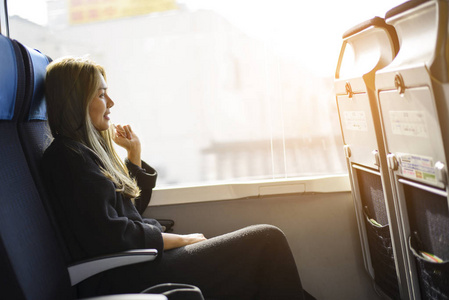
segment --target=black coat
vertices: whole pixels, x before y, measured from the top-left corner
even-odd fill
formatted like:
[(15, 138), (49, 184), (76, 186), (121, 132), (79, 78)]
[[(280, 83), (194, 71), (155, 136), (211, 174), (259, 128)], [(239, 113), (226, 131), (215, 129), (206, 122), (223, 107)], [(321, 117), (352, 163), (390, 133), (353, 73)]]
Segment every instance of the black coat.
[(131, 175), (135, 177), (142, 192), (135, 206), (132, 201), (116, 190), (114, 183), (103, 175), (98, 158), (95, 153), (82, 144), (66, 138), (57, 137), (44, 153), (42, 161), (43, 174), (52, 207), (72, 260), (76, 261), (100, 255), (133, 249), (146, 248), (153, 248), (159, 251), (159, 259), (163, 252), (163, 243), (160, 224), (156, 221), (151, 219), (143, 219), (141, 215), (149, 203), (153, 187), (155, 186), (157, 174), (155, 170), (143, 162), (141, 168), (127, 161), (126, 163)]

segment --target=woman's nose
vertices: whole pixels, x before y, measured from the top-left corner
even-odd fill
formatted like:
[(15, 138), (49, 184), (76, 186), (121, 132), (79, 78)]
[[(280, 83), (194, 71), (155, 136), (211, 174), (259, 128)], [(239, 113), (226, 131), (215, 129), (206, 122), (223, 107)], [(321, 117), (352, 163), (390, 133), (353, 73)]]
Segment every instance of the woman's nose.
[(108, 95), (107, 97), (107, 107), (110, 108), (114, 106), (114, 102)]

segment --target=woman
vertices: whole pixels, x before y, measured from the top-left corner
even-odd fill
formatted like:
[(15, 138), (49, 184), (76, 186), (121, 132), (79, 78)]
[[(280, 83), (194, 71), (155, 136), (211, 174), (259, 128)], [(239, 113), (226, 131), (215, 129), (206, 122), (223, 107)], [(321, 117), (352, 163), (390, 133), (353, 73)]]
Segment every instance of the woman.
[[(293, 256), (284, 235), (278, 228), (267, 225), (252, 226), (235, 232), (207, 240), (202, 234), (181, 235), (164, 233), (156, 220), (142, 218), (141, 214), (148, 205), (157, 174), (154, 169), (141, 160), (141, 147), (139, 139), (129, 125), (110, 126), (109, 121), (110, 110), (114, 103), (108, 94), (105, 71), (101, 66), (83, 58), (64, 58), (53, 62), (48, 66), (46, 80), (46, 98), (49, 124), (54, 140), (45, 152), (42, 160), (44, 177), (56, 215), (72, 261), (93, 257), (98, 255), (139, 248), (156, 248), (159, 253), (157, 261), (118, 268), (90, 278), (79, 285), (80, 296), (103, 294), (138, 292), (152, 285), (167, 282), (188, 283), (199, 287), (206, 298), (221, 299), (305, 299)], [(127, 150), (127, 158), (123, 164), (114, 150), (113, 142)]]

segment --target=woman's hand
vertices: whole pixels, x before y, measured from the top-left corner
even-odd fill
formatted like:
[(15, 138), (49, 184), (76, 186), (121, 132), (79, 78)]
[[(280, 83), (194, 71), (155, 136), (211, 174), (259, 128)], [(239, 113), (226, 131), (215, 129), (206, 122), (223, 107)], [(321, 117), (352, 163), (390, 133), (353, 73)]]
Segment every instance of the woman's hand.
[(138, 137), (132, 130), (130, 125), (113, 125), (115, 130), (112, 138), (115, 143), (120, 146), (127, 150), (128, 154), (128, 160), (132, 163), (140, 167), (141, 167), (141, 146), (140, 141)]
[(162, 233), (162, 237), (164, 242), (164, 250), (168, 250), (188, 245), (192, 244), (206, 240), (206, 239), (203, 234), (197, 233), (192, 234), (182, 235), (167, 233)]

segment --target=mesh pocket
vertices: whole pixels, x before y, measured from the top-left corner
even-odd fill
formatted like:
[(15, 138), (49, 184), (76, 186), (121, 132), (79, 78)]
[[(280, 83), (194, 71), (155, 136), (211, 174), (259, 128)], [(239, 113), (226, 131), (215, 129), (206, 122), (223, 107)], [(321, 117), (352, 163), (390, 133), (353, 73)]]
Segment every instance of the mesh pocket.
[(409, 247), (415, 258), (416, 265), (420, 286), (422, 299), (429, 300), (449, 300), (449, 261), (447, 261), (440, 263), (428, 261), (421, 257), (416, 249), (418, 249), (417, 243), (415, 237), (409, 237)]
[(386, 295), (393, 299), (400, 299), (399, 286), (396, 271), (389, 225), (377, 226), (373, 224), (369, 221), (369, 217), (365, 213), (365, 225), (366, 223), (368, 241), (371, 257), (371, 261), (374, 272), (374, 280), (378, 288)]

